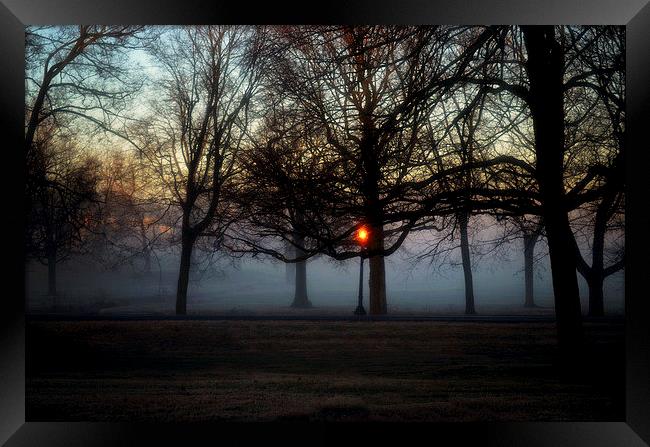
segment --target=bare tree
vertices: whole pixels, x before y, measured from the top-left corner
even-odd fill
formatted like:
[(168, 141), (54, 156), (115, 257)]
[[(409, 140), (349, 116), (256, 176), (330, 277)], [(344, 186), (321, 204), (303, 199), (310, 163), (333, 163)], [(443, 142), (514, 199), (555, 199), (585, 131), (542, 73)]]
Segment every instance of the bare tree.
[[(72, 26), (42, 27), (28, 26), (26, 30), (25, 55), (26, 64), (25, 77), (25, 103), (26, 107), (24, 148), (27, 173), (25, 196), (25, 210), (28, 217), (26, 228), (27, 238), (32, 233), (32, 206), (39, 206), (32, 200), (59, 186), (52, 184), (56, 180), (45, 171), (43, 159), (49, 157), (53, 150), (45, 144), (52, 135), (63, 131), (71, 138), (76, 134), (98, 129), (115, 132), (115, 123), (123, 118), (122, 113), (141, 86), (141, 80), (134, 75), (126, 61), (126, 51), (137, 45), (140, 28), (124, 26)], [(33, 244), (27, 239), (27, 247)], [(85, 124), (90, 125), (82, 131)]]
[[(466, 88), (458, 90), (462, 94), (463, 106), (459, 102), (456, 96), (452, 97), (456, 112), (453, 116), (446, 114), (446, 122), (451, 118), (453, 122), (446, 124), (453, 136), (451, 144), (456, 146), (459, 157), (459, 164), (464, 167), (454, 179), (448, 179), (447, 183), (451, 181), (455, 183), (454, 189), (470, 192), (477, 183), (475, 170), (467, 168), (477, 159), (476, 152), (482, 149), (476, 146), (482, 145), (486, 146), (492, 143), (494, 136), (487, 136), (487, 141), (482, 141), (480, 134), (485, 102), (485, 97), (483, 92), (479, 90), (474, 98), (469, 98)], [(465, 298), (465, 314), (476, 314), (468, 231), (470, 217), (473, 210), (469, 204), (469, 195), (460, 199), (459, 208), (455, 215), (460, 235), (460, 249), (464, 276)]]
[(262, 39), (255, 28), (235, 26), (204, 26), (167, 29), (151, 51), (159, 63), (164, 74), (160, 84), (162, 95), (154, 104), (154, 114), (146, 125), (140, 127), (138, 140), (142, 152), (155, 168), (160, 180), (166, 187), (167, 199), (180, 210), (180, 226), (181, 252), (176, 307), (177, 314), (186, 314), (188, 283), (193, 250), (198, 239), (207, 237), (212, 240), (215, 251), (219, 249), (226, 231), (234, 219), (230, 200), (238, 171), (236, 160), (251, 121), (250, 110), (251, 99), (258, 84), (261, 68), (259, 49)]
[(578, 269), (587, 282), (589, 289), (589, 316), (600, 316), (604, 315), (603, 283), (606, 278), (624, 268), (624, 255), (623, 234), (624, 230), (625, 144), (625, 30), (621, 27), (595, 27), (583, 29), (570, 27), (567, 31), (567, 38), (573, 46), (582, 49), (572, 57), (571, 63), (573, 70), (579, 70), (585, 75), (573, 79), (571, 86), (573, 93), (589, 99), (588, 116), (581, 120), (581, 126), (575, 130), (577, 151), (583, 163), (599, 169), (602, 174), (599, 178), (600, 194), (580, 210), (581, 218), (576, 220), (574, 233), (584, 233), (583, 239), (590, 239), (591, 263), (586, 261), (580, 249), (576, 246)]
[(336, 181), (334, 173), (336, 165), (320, 157), (320, 139), (309, 128), (301, 124), (300, 116), (288, 109), (281, 109), (281, 104), (268, 103), (267, 107), (273, 109), (256, 132), (253, 143), (242, 155), (240, 163), (244, 174), (239, 194), (239, 207), (245, 217), (239, 223), (234, 241), (239, 243), (230, 247), (232, 251), (257, 255), (263, 254), (271, 256), (293, 266), (295, 292), (292, 307), (311, 307), (307, 292), (307, 259), (319, 252), (318, 244), (311, 237), (314, 227), (329, 228), (334, 227), (336, 218), (329, 213), (331, 208), (323, 198), (322, 191), (332, 190)]
[(99, 160), (86, 154), (77, 147), (73, 140), (57, 133), (43, 141), (44, 132), (39, 132), (39, 139), (34, 142), (38, 146), (39, 166), (44, 175), (45, 184), (37, 189), (32, 199), (30, 214), (28, 257), (37, 259), (48, 267), (48, 295), (57, 296), (57, 265), (69, 259), (71, 255), (82, 253), (90, 237), (89, 230), (92, 225), (92, 219), (98, 200), (96, 189), (98, 181)]
[(518, 238), (522, 241), (524, 258), (524, 307), (529, 308), (537, 307), (535, 303), (534, 286), (534, 268), (536, 260), (535, 249), (538, 243), (543, 236), (544, 227), (542, 221), (538, 216), (532, 215), (525, 215), (521, 216), (508, 216), (506, 225), (507, 227), (505, 238), (498, 243), (508, 242)]
[(279, 52), (276, 63), (281, 76), (278, 89), (286, 104), (300, 112), (304, 125), (319, 135), (322, 158), (335, 160), (337, 181), (333, 188), (321, 191), (335, 205), (327, 206), (339, 227), (324, 228), (324, 217), (318, 225), (309, 226), (310, 237), (315, 243), (309, 253), (319, 250), (339, 260), (361, 255), (349, 242), (354, 230), (361, 224), (368, 226), (370, 234), (368, 253), (370, 265), (370, 313), (375, 314), (387, 313), (384, 258), (396, 250), (422, 215), (413, 211), (422, 204), (406, 196), (418, 169), (428, 162), (416, 148), (419, 144), (419, 133), (431, 110), (455, 84), (455, 80), (463, 73), (478, 50), (491, 34), (490, 30), (445, 27), (287, 27), (277, 29), (283, 51)]
[[(458, 236), (460, 249), (465, 285), (465, 314), (476, 313), (472, 273), (470, 238), (470, 223), (473, 215), (494, 214), (495, 206), (492, 201), (504, 187), (503, 182), (495, 182), (492, 177), (501, 177), (504, 173), (491, 173), (492, 169), (503, 170), (496, 148), (504, 134), (508, 132), (517, 120), (511, 117), (496, 125), (488, 123), (495, 121), (495, 113), (486, 94), (488, 89), (459, 81), (459, 86), (442, 102), (441, 113), (432, 115), (426, 127), (422, 143), (428, 154), (427, 175), (438, 178), (424, 190), (422, 200), (431, 204), (426, 210), (426, 216), (416, 228), (427, 228), (430, 218), (449, 223), (445, 231), (451, 232), (446, 239), (453, 242)], [(425, 251), (430, 255), (439, 256), (451, 247), (441, 244), (444, 238)], [(480, 222), (485, 222), (485, 218), (479, 217)], [(442, 229), (439, 223), (436, 230)]]
[(582, 337), (581, 311), (577, 279), (577, 257), (566, 256), (566, 251), (575, 245), (568, 212), (590, 201), (600, 193), (594, 182), (600, 177), (599, 170), (580, 163), (571, 164), (572, 160), (567, 130), (568, 112), (566, 97), (586, 79), (594, 74), (589, 70), (569, 65), (572, 55), (581, 52), (582, 48), (572, 44), (566, 37), (567, 27), (539, 26), (523, 26), (502, 29), (502, 52), (495, 54), (495, 63), (488, 75), (469, 81), (489, 87), (491, 92), (511, 95), (519, 100), (530, 113), (534, 139), (534, 163), (524, 162), (529, 166), (525, 169), (532, 174), (539, 191), (539, 214), (543, 218), (550, 255), (557, 321), (558, 338), (561, 346), (570, 349), (578, 345)]

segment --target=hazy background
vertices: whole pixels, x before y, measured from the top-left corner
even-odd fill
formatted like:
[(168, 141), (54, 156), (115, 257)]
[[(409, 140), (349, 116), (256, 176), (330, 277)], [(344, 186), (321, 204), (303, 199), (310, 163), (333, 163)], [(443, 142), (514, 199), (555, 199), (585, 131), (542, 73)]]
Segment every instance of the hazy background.
[[(137, 261), (109, 268), (94, 261), (91, 255), (78, 257), (59, 266), (58, 289), (60, 294), (55, 300), (47, 295), (47, 267), (37, 263), (30, 263), (26, 270), (28, 309), (33, 312), (48, 311), (99, 312), (103, 314), (154, 313), (174, 313), (176, 284), (178, 276), (178, 254), (171, 252), (155, 254), (150, 274), (145, 274)], [(289, 306), (293, 298), (293, 277), (284, 263), (270, 259), (245, 257), (233, 260), (225, 255), (210, 262), (199, 262), (193, 269), (189, 290), (188, 309), (190, 313), (262, 314), (295, 312)], [(416, 262), (414, 256), (419, 247), (408, 241), (395, 254), (387, 258), (386, 269), (389, 313), (463, 313), (465, 303), (462, 266), (456, 262), (459, 257), (454, 250), (441, 268), (426, 259)], [(512, 241), (499, 253), (476, 256), (472, 265), (477, 313), (529, 312), (523, 308), (524, 293), (523, 252), (520, 241)], [(315, 308), (306, 311), (312, 313), (351, 312), (356, 305), (358, 289), (359, 258), (342, 262), (320, 257), (307, 262), (309, 298)], [(552, 308), (553, 298), (549, 265), (544, 240), (535, 249), (541, 258), (535, 265), (535, 301), (538, 306)], [(606, 279), (604, 289), (606, 313), (624, 313), (624, 273), (620, 272)], [(579, 274), (582, 308), (587, 311), (587, 285)], [(364, 272), (364, 303), (367, 307), (368, 264), (366, 260)]]

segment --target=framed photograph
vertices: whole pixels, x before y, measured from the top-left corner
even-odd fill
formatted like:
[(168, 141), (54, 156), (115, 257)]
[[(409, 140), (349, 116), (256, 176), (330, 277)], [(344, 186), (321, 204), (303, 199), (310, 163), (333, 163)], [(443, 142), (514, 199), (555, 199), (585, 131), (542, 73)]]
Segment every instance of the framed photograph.
[(3, 294), (0, 378), (0, 442), (7, 446), (190, 445), (220, 442), (415, 443), (421, 439), (465, 445), (584, 446), (642, 446), (650, 444), (650, 320), (645, 277), (650, 266), (646, 128), (650, 118), (650, 7), (645, 0), (545, 3), (530, 1), (336, 2), (325, 5), (155, 1), (0, 0), (0, 26), (3, 138), (5, 142), (5, 282), (12, 286)]

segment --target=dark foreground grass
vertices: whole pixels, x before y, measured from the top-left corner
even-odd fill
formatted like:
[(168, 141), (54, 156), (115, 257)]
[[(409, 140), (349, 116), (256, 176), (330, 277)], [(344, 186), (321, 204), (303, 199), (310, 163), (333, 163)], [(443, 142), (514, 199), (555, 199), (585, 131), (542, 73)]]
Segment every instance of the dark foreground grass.
[(585, 350), (569, 367), (556, 362), (554, 325), (545, 323), (353, 322), (296, 321), (126, 321), (46, 322), (30, 321), (27, 326), (27, 359), (26, 416), (28, 421), (167, 421), (201, 421), (224, 420), (251, 421), (293, 420), (326, 421), (388, 420), (393, 421), (552, 421), (624, 421), (624, 333), (622, 324), (606, 323), (587, 324)]

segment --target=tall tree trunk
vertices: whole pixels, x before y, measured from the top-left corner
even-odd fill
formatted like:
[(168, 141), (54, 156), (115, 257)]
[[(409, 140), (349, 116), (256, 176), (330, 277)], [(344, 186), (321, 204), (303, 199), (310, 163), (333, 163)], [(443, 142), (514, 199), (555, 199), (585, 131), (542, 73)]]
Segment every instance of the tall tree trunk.
[[(361, 188), (365, 201), (364, 205), (366, 210), (365, 215), (369, 229), (368, 251), (384, 251), (383, 209), (380, 200), (380, 181), (382, 177), (379, 159), (380, 150), (378, 133), (374, 121), (374, 114), (367, 108), (361, 111), (359, 118), (362, 130), (362, 135), (359, 146), (363, 171), (363, 179)], [(369, 257), (369, 314), (374, 315), (387, 314), (387, 305), (385, 271), (385, 260), (383, 254), (374, 254)], [(369, 89), (370, 79), (361, 75), (363, 68), (357, 72), (360, 76), (359, 81), (363, 88), (366, 104), (371, 104), (373, 100)], [(363, 64), (361, 55), (358, 60)]]
[(530, 308), (535, 307), (534, 296), (534, 249), (538, 238), (538, 234), (528, 234), (524, 234), (524, 259), (525, 281), (525, 300), (524, 307)]
[(602, 272), (592, 272), (588, 281), (589, 295), (589, 316), (604, 316), (604, 305), (603, 292), (604, 274)]
[(151, 254), (150, 249), (146, 235), (146, 227), (144, 223), (144, 219), (142, 219), (140, 223), (141, 235), (141, 243), (143, 255), (144, 265), (144, 274), (151, 274)]
[[(295, 293), (292, 307), (301, 308), (311, 307), (312, 305), (308, 298), (307, 291), (307, 270), (306, 272), (307, 261), (303, 260), (294, 264), (295, 274)], [(298, 246), (303, 246), (304, 242), (304, 237), (296, 236), (295, 239)], [(298, 256), (304, 255), (303, 251), (296, 248), (295, 250)]]
[(193, 246), (195, 241), (196, 240), (186, 233), (182, 237), (182, 243), (179, 275), (177, 288), (176, 307), (176, 315), (185, 315), (187, 312), (187, 296), (192, 256)]
[(57, 281), (56, 274), (57, 272), (56, 267), (57, 263), (55, 250), (51, 250), (48, 254), (48, 258), (47, 262), (48, 268), (48, 296), (56, 297), (57, 293), (57, 289), (56, 285)]
[(558, 342), (564, 352), (572, 351), (580, 346), (582, 339), (582, 320), (577, 275), (577, 262), (573, 254), (572, 235), (566, 206), (563, 181), (564, 163), (564, 91), (563, 84), (564, 56), (562, 48), (555, 38), (553, 26), (522, 26), (528, 57), (526, 67), (530, 83), (529, 102), (535, 135), (536, 175), (542, 201), (542, 211), (545, 224), (549, 249), (556, 314)]
[[(387, 314), (386, 284), (385, 279), (385, 260), (383, 255), (376, 255), (369, 258), (369, 313), (373, 315)], [(384, 250), (384, 235), (382, 226), (374, 226), (370, 228), (370, 250)]]
[[(379, 205), (378, 178), (380, 177), (376, 158), (371, 158), (366, 163), (367, 169), (369, 173), (364, 180), (364, 187), (366, 198), (366, 210), (367, 222), (369, 229), (368, 251), (381, 253), (384, 249), (383, 211)], [(385, 260), (383, 254), (375, 254), (369, 256), (369, 313), (372, 315), (381, 315), (387, 313), (386, 281), (385, 280)]]
[(603, 285), (605, 276), (604, 269), (604, 258), (605, 236), (607, 229), (607, 223), (611, 215), (610, 212), (616, 196), (616, 191), (611, 187), (606, 193), (599, 205), (596, 212), (593, 234), (592, 253), (592, 264), (587, 277), (587, 281), (589, 289), (589, 307), (588, 314), (591, 316), (600, 316), (604, 315)]
[(189, 276), (190, 280), (196, 280), (200, 279), (201, 275), (201, 270), (194, 267), (200, 266), (200, 252), (194, 249), (194, 241), (192, 244), (192, 249), (190, 259), (190, 265)]
[(553, 223), (554, 219), (550, 219), (550, 212), (546, 216), (547, 223), (546, 230), (549, 248), (557, 325), (558, 340), (562, 348), (571, 349), (578, 347), (582, 339), (582, 325), (581, 310), (576, 272), (576, 264), (575, 257), (571, 255), (569, 236), (567, 235), (569, 223), (565, 215), (566, 220)]
[(475, 314), (474, 294), (470, 253), (468, 235), (468, 223), (469, 217), (467, 212), (462, 212), (458, 214), (458, 218), (460, 230), (461, 254), (464, 274), (465, 292), (465, 314)]
[[(46, 243), (45, 247), (48, 267), (48, 296), (56, 297), (57, 293), (56, 280), (57, 248), (56, 235), (56, 223), (52, 220), (48, 220), (46, 226)], [(50, 206), (48, 208), (52, 219), (56, 212), (54, 207)]]
[[(288, 284), (295, 284), (296, 275), (297, 275), (296, 271), (296, 267), (295, 263), (291, 263), (287, 262), (285, 265), (285, 282)], [(293, 258), (295, 254), (294, 248), (289, 242), (285, 242), (285, 256), (288, 258)]]

